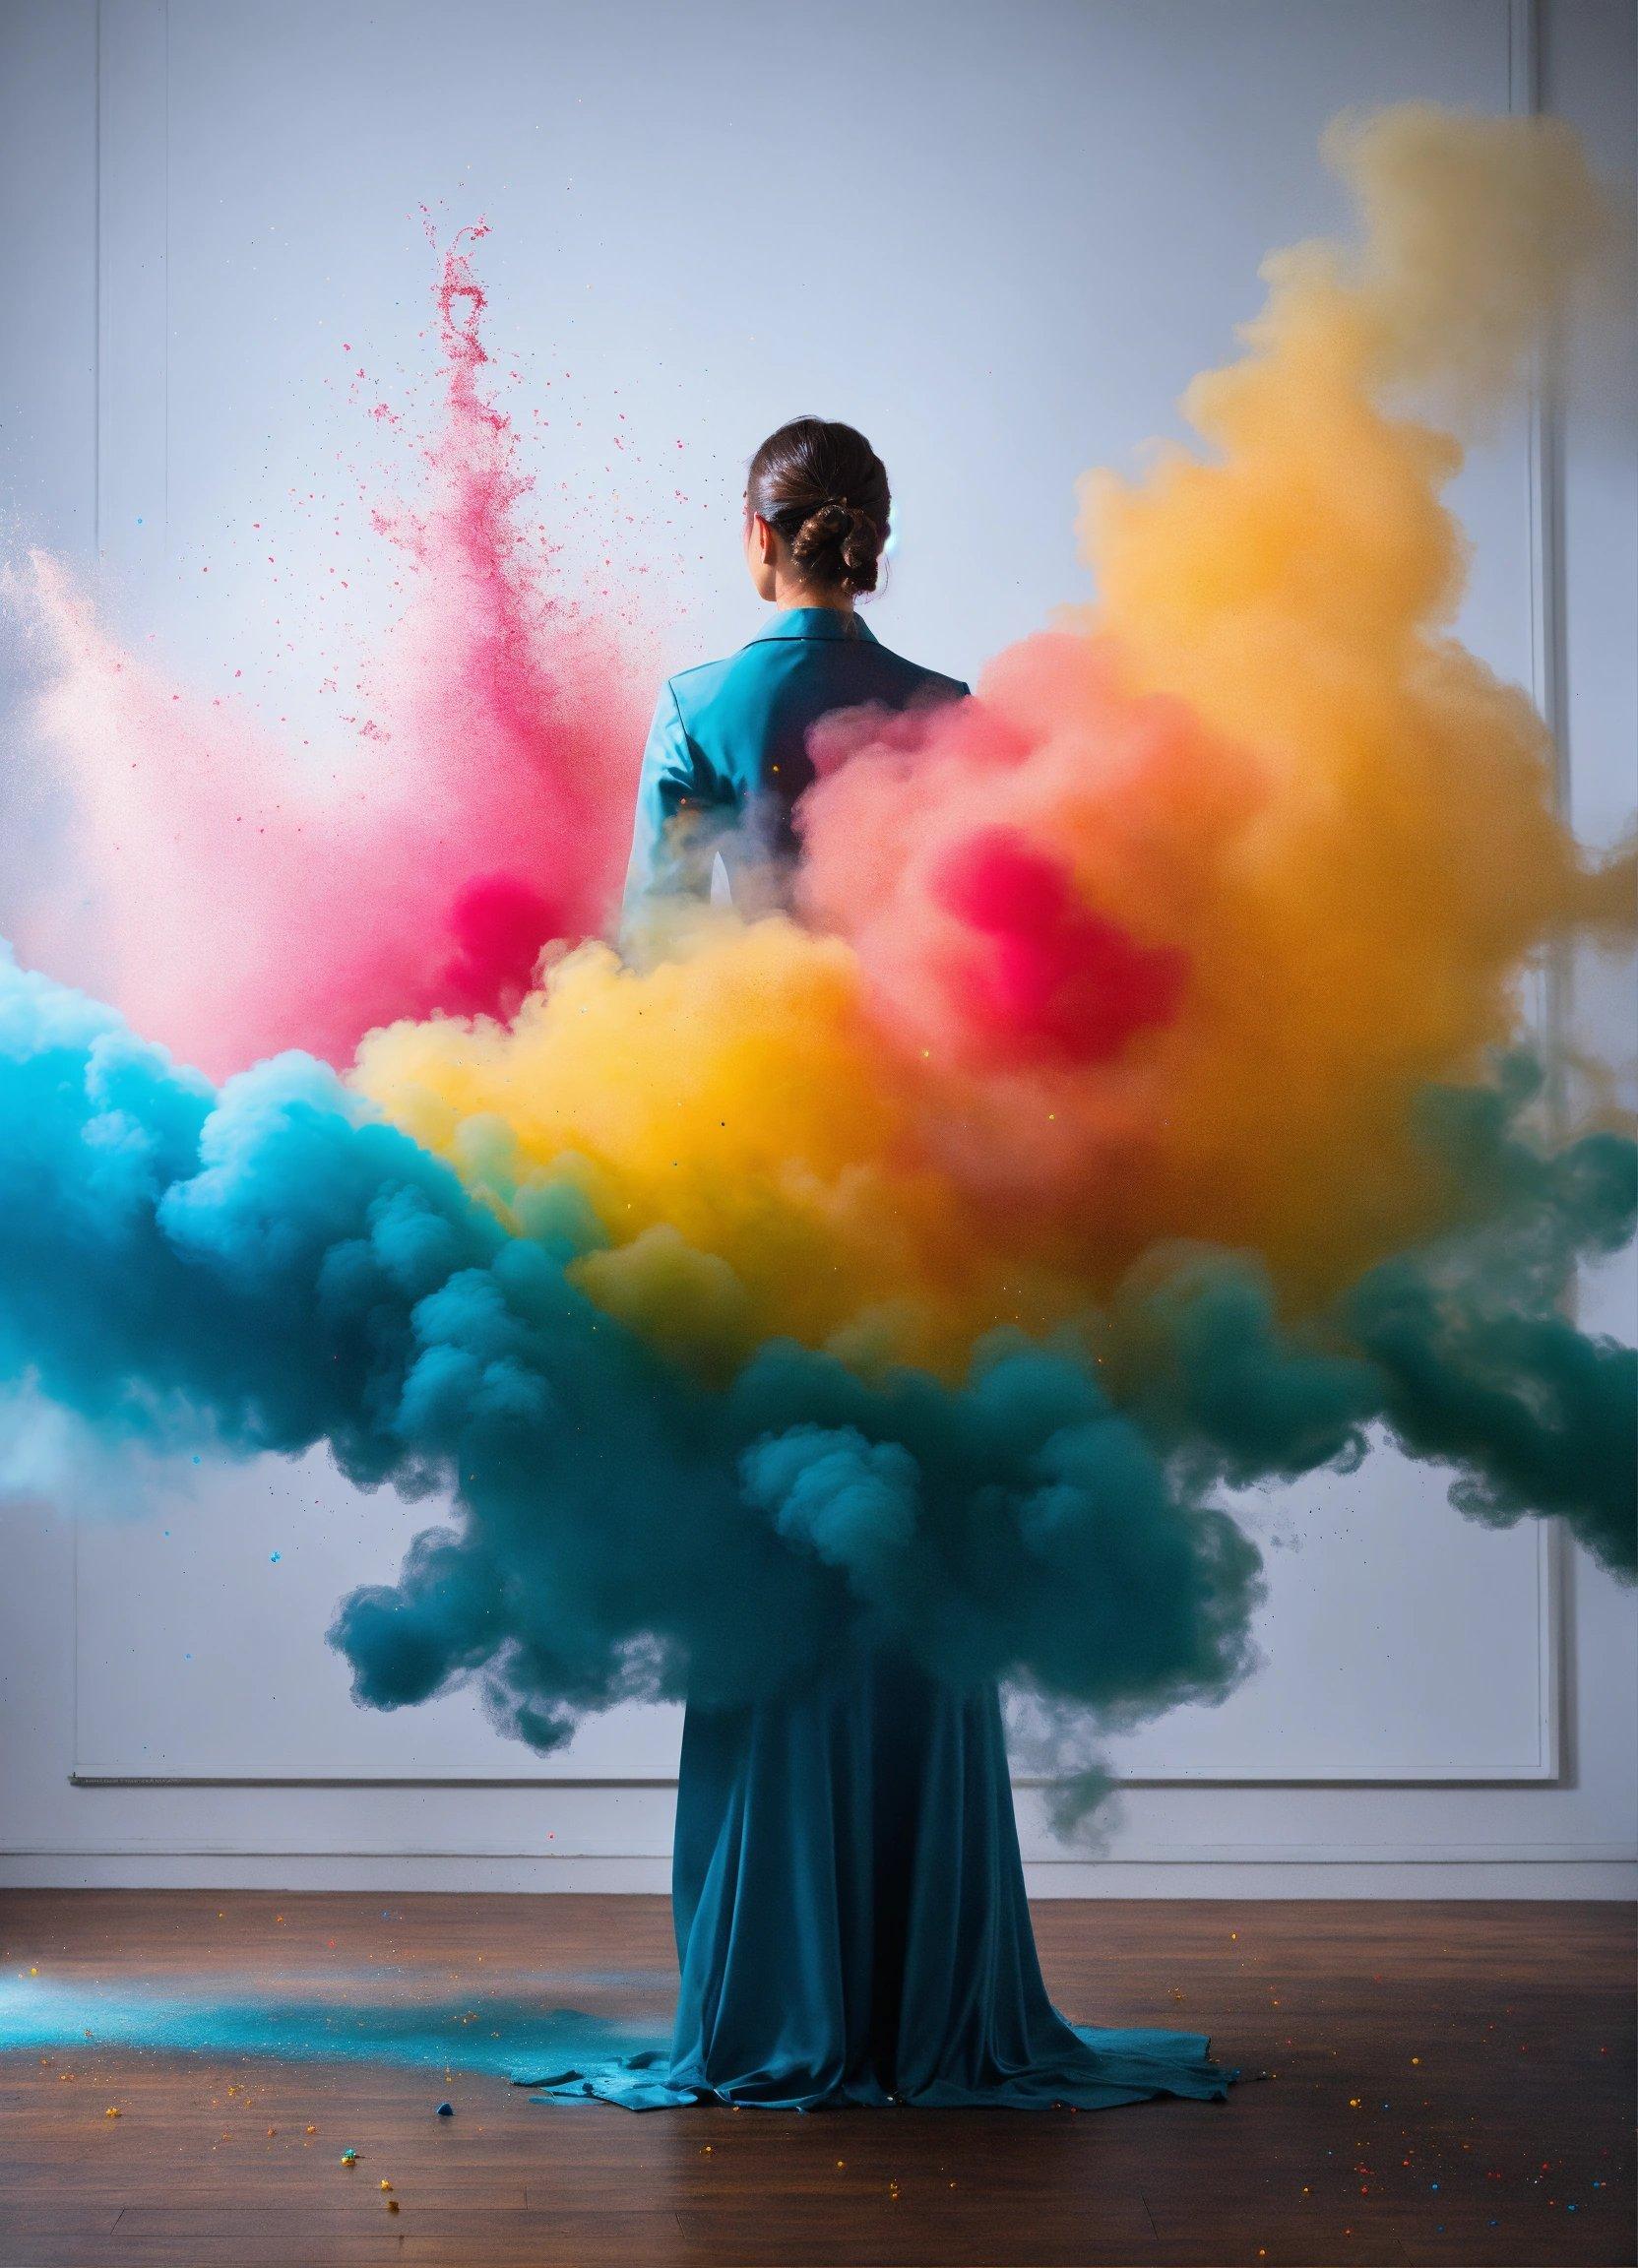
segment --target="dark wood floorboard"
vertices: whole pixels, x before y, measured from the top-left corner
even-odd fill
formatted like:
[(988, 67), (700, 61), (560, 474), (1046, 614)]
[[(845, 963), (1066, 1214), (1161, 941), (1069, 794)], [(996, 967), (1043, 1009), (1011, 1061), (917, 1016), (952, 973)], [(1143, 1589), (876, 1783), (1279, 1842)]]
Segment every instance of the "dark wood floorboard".
[[(1633, 2261), (1633, 1914), (1609, 1904), (1061, 1903), (1036, 1909), (1043, 1961), (1058, 2005), (1084, 2021), (1203, 2029), (1247, 2077), (1226, 2105), (1160, 2103), (1102, 2112), (626, 2113), (600, 2107), (539, 2106), (496, 2075), (353, 2061), (75, 2046), (0, 2052), (0, 2268), (346, 2268), (373, 2262), (467, 2268), (1051, 2268), (1360, 2264), (1624, 2268)], [(653, 2026), (672, 1989), (668, 1911), (662, 1900), (134, 1892), (0, 1892), (0, 1980), (38, 1976), (75, 1993), (323, 1994), (360, 1988), (405, 2001), (512, 1990)]]

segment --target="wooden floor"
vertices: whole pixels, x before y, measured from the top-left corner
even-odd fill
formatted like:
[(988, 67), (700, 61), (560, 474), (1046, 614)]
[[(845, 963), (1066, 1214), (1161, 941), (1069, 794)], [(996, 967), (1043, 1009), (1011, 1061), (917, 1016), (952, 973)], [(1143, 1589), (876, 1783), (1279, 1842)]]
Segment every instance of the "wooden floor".
[(0, 2052), (0, 2261), (7, 2267), (322, 2268), (364, 2262), (529, 2268), (893, 2264), (1250, 2263), (1625, 2263), (1634, 2260), (1632, 2152), (1634, 1940), (1627, 1908), (1565, 1904), (1057, 1903), (1037, 1909), (1043, 1960), (1058, 2004), (1082, 2020), (1202, 2029), (1248, 2077), (1225, 2105), (1158, 2103), (1094, 2113), (856, 2111), (814, 2115), (708, 2110), (647, 2115), (535, 2103), (496, 2072), (323, 2057), (284, 2061), (210, 2044), (190, 2052), (97, 2042), (102, 2003), (232, 2005), (250, 1993), (312, 2006), (315, 1994), (410, 2005), (471, 1996), (473, 2025), (517, 1995), (653, 2023), (671, 1992), (667, 1911), (659, 1900), (30, 1891), (0, 1894), (0, 1981), (18, 2009), (36, 1981), (87, 2016), (76, 2041)]

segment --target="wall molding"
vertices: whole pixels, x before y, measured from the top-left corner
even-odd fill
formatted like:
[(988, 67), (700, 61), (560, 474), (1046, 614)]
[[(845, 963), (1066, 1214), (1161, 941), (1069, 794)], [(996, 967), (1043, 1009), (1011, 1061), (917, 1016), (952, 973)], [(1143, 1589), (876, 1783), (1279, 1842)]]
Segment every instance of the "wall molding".
[[(1101, 1865), (1236, 1865), (1240, 1866), (1400, 1864), (1627, 1864), (1638, 1867), (1638, 1846), (1604, 1842), (1581, 1843), (1511, 1838), (1472, 1844), (1384, 1841), (1363, 1847), (1355, 1842), (1125, 1844), (1102, 1855), (1095, 1848), (1032, 1854), (1025, 1862), (1036, 1867)], [(521, 1861), (548, 1868), (565, 1864), (643, 1864), (670, 1860), (670, 1843), (634, 1850), (580, 1849), (558, 1855), (525, 1842), (439, 1846), (425, 1843), (410, 1851), (384, 1852), (376, 1846), (315, 1845), (312, 1840), (244, 1844), (210, 1836), (181, 1839), (140, 1836), (101, 1845), (20, 1846), (0, 1853), (0, 1869), (22, 1859), (123, 1860), (161, 1857), (284, 1860), (298, 1857), (334, 1861), (379, 1859), (384, 1864), (413, 1860), (474, 1865)]]

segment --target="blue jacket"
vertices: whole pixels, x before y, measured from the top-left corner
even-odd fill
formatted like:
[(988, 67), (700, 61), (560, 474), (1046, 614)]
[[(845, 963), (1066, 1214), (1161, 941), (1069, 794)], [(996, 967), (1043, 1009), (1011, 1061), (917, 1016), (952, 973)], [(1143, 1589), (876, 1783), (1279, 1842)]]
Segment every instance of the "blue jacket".
[(624, 900), (626, 920), (648, 895), (709, 896), (716, 857), (721, 854), (737, 903), (759, 899), (795, 858), (791, 809), (815, 774), (805, 745), (811, 725), (828, 714), (869, 703), (895, 712), (966, 696), (968, 685), (917, 666), (881, 646), (858, 615), (812, 606), (783, 611), (738, 654), (677, 673), (662, 689), (642, 767), (634, 842)]

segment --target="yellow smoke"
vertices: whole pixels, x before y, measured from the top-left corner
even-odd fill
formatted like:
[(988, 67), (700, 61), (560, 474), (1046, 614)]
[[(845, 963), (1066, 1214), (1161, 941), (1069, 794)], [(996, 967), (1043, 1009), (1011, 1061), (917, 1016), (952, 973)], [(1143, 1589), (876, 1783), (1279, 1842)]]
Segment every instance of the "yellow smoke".
[(975, 1240), (956, 1189), (921, 1160), (913, 1129), (914, 1072), (881, 1044), (863, 1011), (853, 953), (780, 917), (746, 925), (718, 913), (702, 915), (671, 941), (674, 956), (639, 974), (604, 946), (587, 946), (561, 960), (508, 1028), (490, 1021), (401, 1023), (369, 1037), (359, 1054), (355, 1084), (427, 1147), (452, 1158), (504, 1204), (561, 1182), (589, 1199), (611, 1245), (577, 1265), (584, 1286), (610, 1311), (665, 1340), (709, 1370), (741, 1355), (772, 1333), (926, 1357), (952, 1352), (977, 1313), (1024, 1318), (996, 1286), (1002, 1258)]

